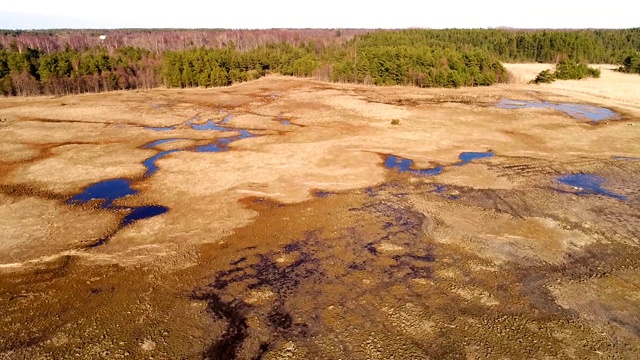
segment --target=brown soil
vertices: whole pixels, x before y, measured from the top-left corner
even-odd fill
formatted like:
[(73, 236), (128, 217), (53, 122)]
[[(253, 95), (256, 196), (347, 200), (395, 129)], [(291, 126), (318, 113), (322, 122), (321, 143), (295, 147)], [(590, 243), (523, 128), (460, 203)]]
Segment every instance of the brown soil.
[[(140, 91), (52, 98), (0, 99), (0, 161), (0, 355), (0, 359), (65, 358), (357, 359), (524, 358), (635, 358), (640, 351), (640, 254), (640, 161), (616, 160), (613, 156), (640, 157), (639, 129), (640, 103), (632, 96), (625, 98), (612, 77), (640, 85), (640, 78), (604, 71), (597, 93), (569, 82), (551, 86), (516, 84), (453, 90), (343, 85), (275, 76), (226, 88)], [(86, 246), (114, 232), (126, 212), (99, 208), (99, 200), (83, 205), (67, 205), (66, 200), (97, 181), (126, 177), (140, 193), (115, 201), (118, 206), (163, 205), (169, 212), (124, 227), (100, 247)], [(499, 109), (494, 105), (502, 98), (589, 103), (620, 111), (622, 120), (592, 124), (549, 109)], [(227, 126), (247, 129), (260, 136), (233, 142), (225, 153), (196, 153), (193, 147), (238, 134), (195, 130), (183, 123), (197, 116), (196, 124), (224, 118), (225, 111), (234, 115)], [(626, 201), (598, 195), (579, 196), (554, 180), (558, 175), (583, 172), (604, 176), (606, 189), (626, 196)], [(416, 168), (445, 167), (439, 176), (421, 176), (383, 168), (387, 153), (414, 160)], [(159, 172), (148, 178), (141, 162), (162, 150), (185, 149), (158, 160)], [(459, 152), (492, 150), (497, 156), (457, 167)], [(182, 139), (148, 150), (143, 145), (165, 137)], [(153, 131), (143, 127), (176, 126), (174, 131)], [(290, 120), (294, 125), (281, 125), (279, 118)]]

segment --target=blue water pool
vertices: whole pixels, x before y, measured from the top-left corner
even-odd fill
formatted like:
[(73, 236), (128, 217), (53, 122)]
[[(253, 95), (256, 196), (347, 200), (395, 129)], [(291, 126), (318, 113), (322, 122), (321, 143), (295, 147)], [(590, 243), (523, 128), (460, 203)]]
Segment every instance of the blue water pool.
[(157, 168), (156, 162), (163, 157), (169, 154), (177, 152), (182, 151), (181, 149), (172, 149), (170, 150), (162, 151), (159, 153), (143, 161), (143, 165), (147, 168), (147, 171), (144, 176), (148, 177), (152, 175), (158, 171), (158, 166)]
[(213, 121), (215, 120), (210, 120), (203, 124), (191, 124), (191, 128), (195, 130), (204, 131), (204, 130), (213, 131), (228, 131), (232, 130), (232, 129), (225, 127), (220, 126)]
[(393, 155), (388, 155), (384, 163), (385, 167), (392, 170), (396, 170), (401, 173), (406, 172), (417, 175), (426, 176), (432, 176), (440, 174), (443, 170), (443, 167), (441, 166), (433, 168), (419, 169), (414, 169), (413, 166), (414, 165), (413, 160), (395, 156)]
[(504, 99), (497, 103), (498, 108), (509, 109), (534, 108), (545, 108), (557, 110), (577, 119), (587, 119), (596, 122), (609, 119), (618, 119), (620, 115), (609, 109), (590, 105), (573, 103), (555, 103), (544, 101), (540, 102), (536, 101), (523, 101)]
[(600, 195), (622, 200), (626, 200), (625, 196), (617, 194), (604, 188), (605, 179), (599, 176), (591, 174), (571, 174), (558, 177), (557, 181), (563, 184), (574, 187), (576, 195)]
[(66, 202), (70, 204), (77, 203), (86, 203), (95, 199), (103, 200), (102, 207), (105, 208), (110, 207), (115, 200), (130, 195), (134, 195), (138, 193), (138, 191), (133, 189), (129, 180), (125, 179), (111, 179), (96, 183), (87, 187), (80, 193), (74, 196)]
[(495, 156), (495, 153), (491, 151), (486, 151), (488, 152), (462, 152), (459, 156), (460, 162), (457, 163), (456, 166), (461, 166), (467, 164), (472, 161), (477, 159), (488, 158)]
[(131, 212), (123, 218), (120, 224), (120, 227), (124, 227), (136, 221), (145, 219), (157, 216), (165, 213), (169, 210), (167, 207), (154, 205), (149, 206), (133, 207)]
[(156, 146), (171, 142), (178, 140), (177, 138), (170, 138), (166, 139), (161, 139), (150, 142), (142, 146), (142, 148), (149, 148), (147, 149), (155, 148)]

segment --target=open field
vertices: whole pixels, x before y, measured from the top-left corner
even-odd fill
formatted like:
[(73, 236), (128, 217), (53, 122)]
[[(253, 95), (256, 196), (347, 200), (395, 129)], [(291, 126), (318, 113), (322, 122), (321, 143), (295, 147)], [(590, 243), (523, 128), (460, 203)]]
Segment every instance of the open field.
[[(538, 86), (521, 83), (451, 90), (347, 85), (275, 76), (225, 88), (136, 91), (74, 96), (0, 99), (0, 314), (0, 359), (97, 358), (325, 359), (556, 358), (593, 359), (612, 358), (635, 359), (640, 352), (640, 98), (640, 77), (603, 70), (602, 78)], [(547, 108), (501, 108), (495, 105), (502, 100), (587, 104), (611, 109), (621, 116), (596, 123)], [(119, 184), (120, 195), (105, 201), (77, 196), (95, 184)], [(585, 173), (598, 186), (563, 184), (559, 179)], [(531, 66), (506, 66), (522, 80), (538, 73)], [(476, 152), (481, 156), (462, 165), (461, 153)], [(151, 207), (155, 214), (134, 217)]]
[[(640, 88), (638, 88), (638, 81), (637, 76), (628, 76), (628, 74), (612, 71), (620, 67), (617, 65), (597, 64), (590, 67), (600, 69), (602, 73), (600, 79), (589, 78), (581, 80), (572, 80), (556, 81), (550, 84), (540, 85), (546, 88), (551, 88), (555, 90), (562, 91), (577, 97), (579, 100), (590, 101), (587, 96), (591, 96), (616, 101), (612, 104), (617, 104), (632, 103), (634, 106), (640, 104)], [(542, 71), (546, 69), (554, 69), (554, 64), (505, 64), (505, 68), (514, 75), (515, 82), (521, 84), (525, 84), (534, 79)]]

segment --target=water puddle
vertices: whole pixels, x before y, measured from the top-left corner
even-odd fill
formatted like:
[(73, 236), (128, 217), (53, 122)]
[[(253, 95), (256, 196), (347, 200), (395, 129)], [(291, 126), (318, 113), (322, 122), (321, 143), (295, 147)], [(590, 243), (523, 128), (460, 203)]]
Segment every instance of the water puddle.
[(234, 117), (233, 114), (228, 114), (230, 115), (225, 116), (221, 122), (219, 123), (222, 124), (226, 124)]
[(619, 156), (613, 156), (612, 158), (613, 160), (626, 161), (636, 161), (640, 160), (640, 158), (633, 157)]
[[(193, 123), (199, 119), (197, 115), (193, 118), (186, 121), (184, 124), (195, 130), (204, 131), (239, 132), (240, 135), (218, 139), (209, 144), (197, 146), (193, 148), (174, 149), (163, 151), (143, 161), (143, 165), (148, 169), (144, 176), (148, 177), (156, 173), (159, 169), (155, 162), (167, 155), (181, 151), (192, 151), (204, 153), (212, 153), (221, 152), (229, 150), (229, 145), (233, 142), (240, 140), (257, 136), (244, 129), (240, 129), (223, 126), (229, 122), (235, 116), (229, 113), (225, 110), (220, 110), (220, 114), (228, 114), (218, 123), (211, 119), (202, 124)], [(142, 148), (154, 148), (159, 145), (178, 140), (177, 138), (157, 140), (144, 145)], [(176, 127), (170, 128), (149, 128), (156, 129), (171, 130)]]
[(84, 191), (76, 195), (67, 201), (68, 204), (83, 203), (87, 203), (93, 200), (103, 200), (101, 207), (104, 208), (109, 208), (115, 200), (122, 198), (129, 195), (134, 195), (139, 192), (131, 188), (130, 180), (124, 179), (110, 179), (112, 180), (107, 180), (96, 183), (84, 189)]
[(578, 195), (601, 195), (621, 200), (626, 200), (626, 196), (620, 195), (610, 191), (602, 187), (605, 182), (605, 179), (599, 176), (591, 174), (573, 174), (569, 175), (564, 175), (557, 178), (557, 181), (561, 183), (572, 187), (575, 191), (570, 193)]
[(198, 146), (197, 145), (194, 149), (195, 152), (205, 153), (210, 152), (221, 152), (229, 150), (227, 147), (221, 147), (218, 142), (215, 142), (210, 144)]
[(573, 118), (585, 120), (590, 120), (595, 123), (604, 120), (621, 118), (618, 114), (609, 109), (584, 104), (570, 103), (554, 103), (545, 101), (541, 102), (531, 101), (519, 101), (507, 99), (502, 99), (497, 104), (497, 108), (508, 109), (535, 108), (544, 108), (557, 110), (565, 113)]
[(159, 131), (168, 131), (175, 130), (176, 126), (170, 126), (166, 127), (144, 127), (144, 129), (149, 130), (161, 132)]
[(283, 125), (293, 125), (289, 119), (284, 118), (282, 114), (278, 114), (277, 118), (275, 119), (278, 121)]
[(433, 192), (438, 193), (436, 194), (441, 194), (447, 191), (448, 187), (446, 185), (440, 184), (434, 184), (434, 188)]
[(145, 219), (157, 216), (166, 213), (169, 209), (163, 206), (152, 205), (148, 206), (135, 207), (131, 208), (132, 210), (129, 214), (124, 217), (120, 224), (120, 228), (126, 226), (136, 221)]
[(210, 120), (203, 124), (190, 124), (191, 128), (195, 130), (202, 131), (231, 131), (231, 129), (226, 127), (220, 126), (212, 120)]
[(163, 144), (171, 142), (178, 140), (178, 138), (169, 138), (167, 139), (161, 139), (153, 141), (142, 146), (142, 148), (147, 149), (151, 149)]
[(134, 195), (139, 192), (132, 188), (130, 180), (124, 179), (111, 179), (96, 183), (84, 189), (84, 191), (67, 200), (67, 204), (78, 204), (87, 203), (96, 200), (102, 200), (101, 207), (105, 209), (129, 211), (120, 222), (117, 229), (107, 236), (88, 246), (91, 247), (96, 247), (104, 244), (118, 232), (123, 228), (137, 221), (157, 216), (165, 213), (169, 210), (167, 207), (154, 205), (135, 207), (130, 207), (114, 206), (112, 202), (130, 195)]
[(164, 214), (170, 210), (167, 207), (154, 205), (149, 206), (133, 207), (120, 207), (115, 209), (120, 210), (128, 210), (129, 212), (120, 222), (117, 228), (110, 234), (102, 238), (87, 246), (89, 248), (93, 248), (101, 246), (107, 243), (114, 235), (127, 226), (135, 222)]
[(454, 165), (457, 166), (462, 166), (467, 164), (476, 159), (489, 158), (495, 156), (495, 153), (491, 151), (486, 151), (488, 152), (462, 152), (459, 156), (460, 162)]
[[(413, 160), (392, 155), (387, 155), (384, 165), (387, 169), (396, 170), (400, 173), (406, 172), (411, 174), (423, 176), (433, 176), (438, 175), (444, 171), (444, 167), (440, 166), (432, 168), (420, 169), (415, 169)], [(457, 166), (461, 166), (469, 163), (474, 160), (478, 159), (487, 158), (495, 156), (494, 151), (488, 151), (486, 152), (462, 152), (459, 156), (460, 162), (453, 165)]]
[(197, 115), (192, 118), (188, 120), (184, 123), (184, 125), (189, 126), (191, 126), (191, 124), (199, 119), (199, 116)]
[(205, 145), (198, 146), (194, 147), (196, 152), (221, 152), (229, 150), (229, 145), (233, 142), (244, 139), (253, 137), (257, 137), (257, 135), (252, 134), (246, 130), (240, 129), (231, 129), (231, 130), (240, 132), (239, 136), (228, 137), (219, 139), (213, 143)]
[(434, 176), (439, 174), (443, 171), (443, 167), (441, 166), (433, 168), (421, 169), (413, 169), (413, 160), (408, 159), (392, 155), (388, 155), (384, 163), (385, 167), (392, 170), (396, 170), (400, 173), (406, 172), (417, 175), (426, 176)]
[(159, 169), (156, 164), (157, 161), (167, 155), (173, 153), (178, 152), (183, 150), (179, 149), (172, 149), (170, 150), (162, 151), (159, 153), (143, 161), (143, 165), (147, 168), (147, 171), (144, 176), (148, 177), (152, 175), (158, 171)]
[(335, 194), (334, 192), (318, 190), (318, 191), (313, 192), (313, 196), (320, 198), (325, 198)]
[(458, 200), (460, 197), (457, 191), (451, 191), (449, 187), (449, 186), (442, 184), (432, 184), (434, 185), (434, 189), (429, 192), (437, 194), (445, 198), (452, 200)]

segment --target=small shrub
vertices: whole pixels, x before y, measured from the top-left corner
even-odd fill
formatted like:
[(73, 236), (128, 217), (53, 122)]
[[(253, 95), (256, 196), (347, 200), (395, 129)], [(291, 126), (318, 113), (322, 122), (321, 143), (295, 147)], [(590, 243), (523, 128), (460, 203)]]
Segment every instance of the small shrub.
[(555, 79), (555, 74), (551, 72), (551, 71), (547, 69), (539, 73), (533, 82), (537, 84), (546, 83), (552, 83)]
[(588, 77), (599, 78), (602, 72), (598, 69), (591, 68), (586, 64), (582, 63), (578, 63), (567, 58), (565, 58), (557, 63), (555, 72), (551, 72), (550, 70), (544, 70), (537, 75), (536, 79), (531, 82), (538, 84), (545, 83), (550, 83), (556, 80), (580, 80)]
[[(596, 77), (594, 71), (597, 69), (592, 69), (587, 65), (583, 63), (578, 63), (574, 61), (568, 59), (564, 59), (557, 64), (555, 74), (556, 79), (567, 80), (579, 80), (588, 77)], [(598, 69), (597, 74), (598, 78), (600, 74)]]
[(391, 122), (392, 125), (398, 125), (400, 124), (400, 120), (398, 119), (392, 119)]

